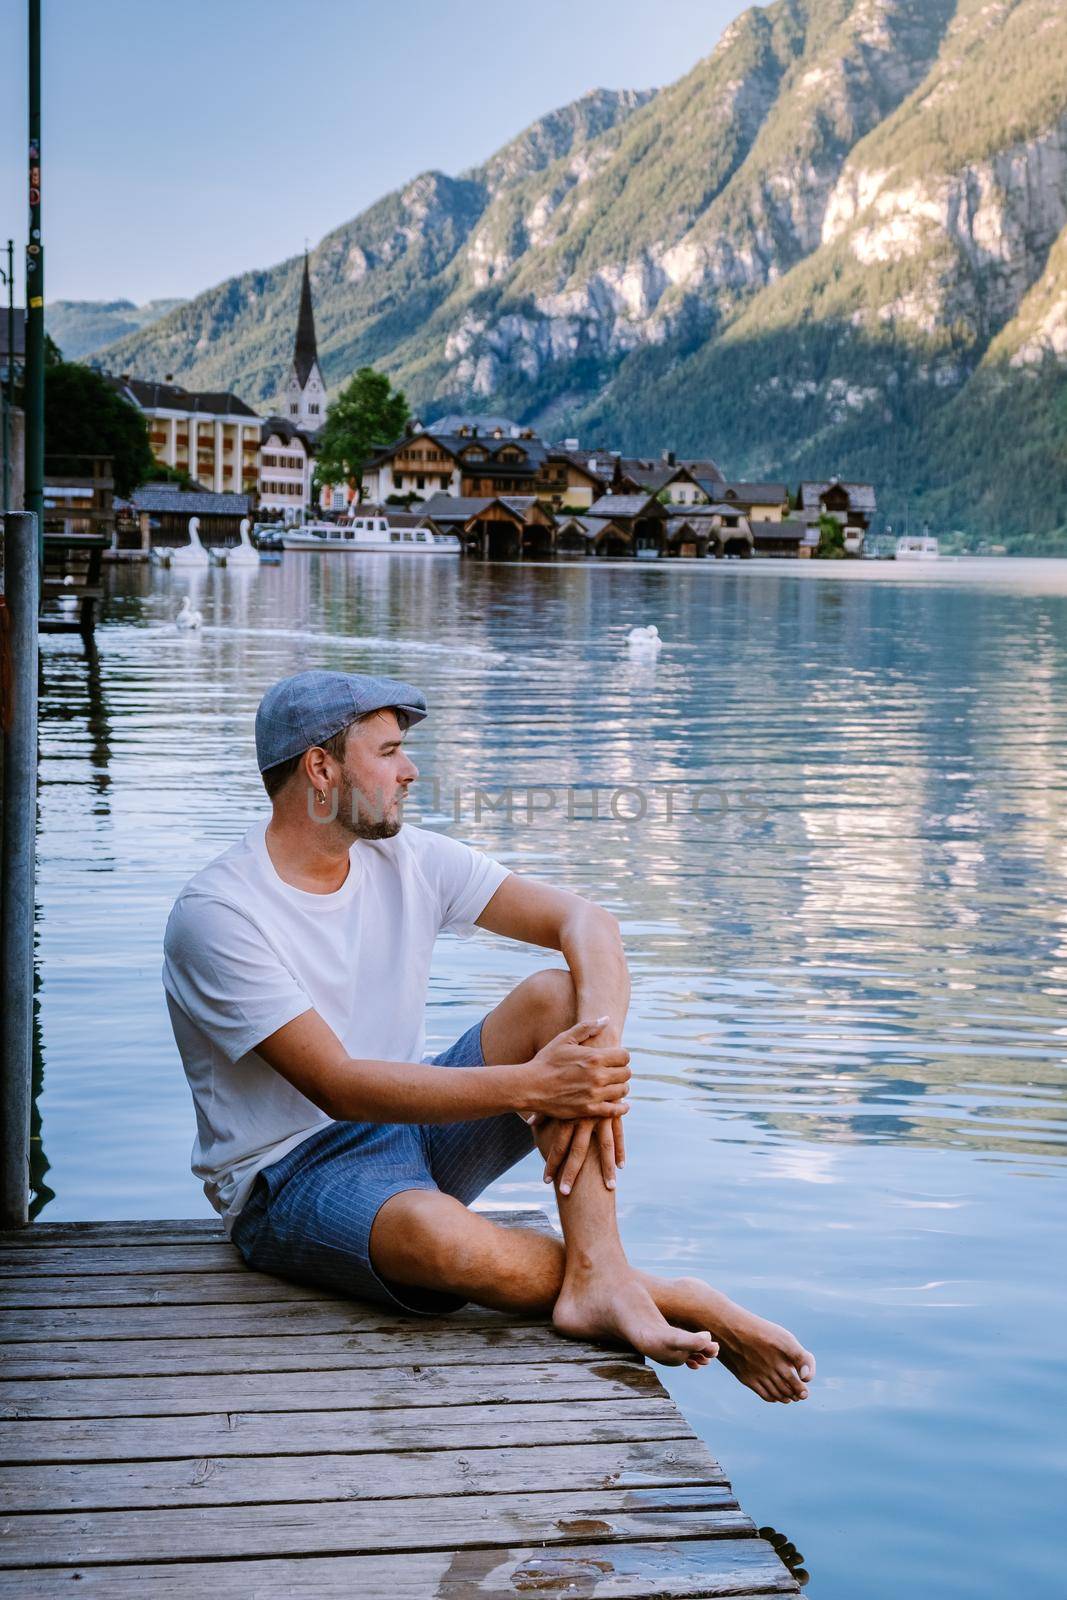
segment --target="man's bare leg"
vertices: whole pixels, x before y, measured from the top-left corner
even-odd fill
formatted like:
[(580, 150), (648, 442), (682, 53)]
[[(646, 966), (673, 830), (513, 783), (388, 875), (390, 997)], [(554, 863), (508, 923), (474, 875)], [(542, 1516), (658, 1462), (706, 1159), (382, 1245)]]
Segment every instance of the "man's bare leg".
[[(591, 1153), (567, 1197), (556, 1193), (566, 1245), (545, 1236), (499, 1227), (447, 1195), (405, 1190), (382, 1205), (372, 1231), (371, 1246), (375, 1267), (386, 1277), (421, 1287), (446, 1288), (495, 1309), (553, 1317), (561, 1331), (589, 1337), (619, 1338), (664, 1364), (704, 1365), (711, 1357), (715, 1338), (722, 1342), (725, 1364), (765, 1399), (801, 1399), (807, 1392), (801, 1376), (814, 1375), (814, 1361), (790, 1334), (742, 1309), (698, 1278), (670, 1280), (636, 1272), (627, 1261), (618, 1234), (614, 1196), (602, 1183), (597, 1159)], [(482, 1043), (487, 1060), (500, 1061), (527, 1059), (576, 1019), (573, 986), (567, 973), (549, 969), (521, 983), (485, 1020)], [(537, 1130), (538, 1143), (545, 1154), (551, 1134), (547, 1128)]]
[[(662, 1364), (701, 1366), (714, 1357), (717, 1347), (708, 1332), (670, 1325), (646, 1284), (628, 1263), (614, 1227), (614, 1197), (603, 1185), (595, 1158), (585, 1164), (568, 1197), (558, 1196), (565, 1243), (552, 1237), (499, 1226), (452, 1197), (432, 1191), (405, 1190), (389, 1198), (378, 1211), (371, 1232), (371, 1258), (378, 1273), (396, 1283), (453, 1292), (494, 1309), (551, 1318), (561, 1331), (575, 1337), (619, 1340)], [(605, 1236), (615, 1232), (617, 1249), (605, 1248)]]

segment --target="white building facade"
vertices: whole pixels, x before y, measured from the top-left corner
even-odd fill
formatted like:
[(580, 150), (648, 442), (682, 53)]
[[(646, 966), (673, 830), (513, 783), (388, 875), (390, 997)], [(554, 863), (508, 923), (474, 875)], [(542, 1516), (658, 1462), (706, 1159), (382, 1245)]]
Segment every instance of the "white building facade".
[(289, 422), (288, 418), (275, 416), (267, 419), (262, 423), (258, 494), (260, 511), (273, 519), (277, 517), (289, 524), (303, 522), (310, 508), (312, 500), (313, 453), (310, 438)]

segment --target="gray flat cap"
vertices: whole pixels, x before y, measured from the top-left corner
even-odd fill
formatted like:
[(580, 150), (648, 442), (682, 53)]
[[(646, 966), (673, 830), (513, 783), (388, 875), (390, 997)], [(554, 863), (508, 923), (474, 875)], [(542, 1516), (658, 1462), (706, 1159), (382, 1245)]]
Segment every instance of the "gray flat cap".
[(261, 772), (320, 744), (368, 713), (388, 708), (402, 710), (410, 722), (422, 721), (428, 713), (424, 693), (407, 683), (387, 677), (318, 670), (309, 670), (276, 682), (263, 696), (256, 713), (255, 734), (258, 765)]

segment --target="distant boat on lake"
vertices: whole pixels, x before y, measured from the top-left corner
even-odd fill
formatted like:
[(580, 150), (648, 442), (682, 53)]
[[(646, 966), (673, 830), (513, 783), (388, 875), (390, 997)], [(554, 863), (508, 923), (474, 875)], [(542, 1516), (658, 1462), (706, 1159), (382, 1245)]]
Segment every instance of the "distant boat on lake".
[(337, 523), (311, 523), (282, 535), (282, 543), (285, 550), (319, 550), (328, 552), (421, 554), (426, 555), (459, 555), (461, 551), (460, 539), (454, 534), (442, 532), (426, 526), (408, 527), (395, 527), (384, 517), (368, 516)]
[(932, 560), (939, 558), (939, 546), (937, 538), (925, 531), (921, 536), (904, 535), (897, 539), (895, 550), (895, 559), (899, 561)]

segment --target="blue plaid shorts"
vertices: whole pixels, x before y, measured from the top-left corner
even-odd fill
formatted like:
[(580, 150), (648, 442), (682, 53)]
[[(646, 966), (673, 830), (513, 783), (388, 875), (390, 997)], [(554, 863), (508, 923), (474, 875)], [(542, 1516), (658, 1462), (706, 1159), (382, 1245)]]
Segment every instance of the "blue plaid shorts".
[[(249, 1197), (232, 1228), (231, 1237), (250, 1268), (416, 1313), (433, 1314), (459, 1309), (466, 1301), (453, 1294), (388, 1282), (377, 1273), (370, 1259), (370, 1233), (378, 1209), (393, 1194), (410, 1189), (444, 1192), (469, 1205), (489, 1184), (535, 1148), (532, 1132), (516, 1113), (451, 1124), (393, 1124), (335, 1121), (258, 1173)], [(433, 1061), (443, 1067), (484, 1065), (479, 1022)]]

